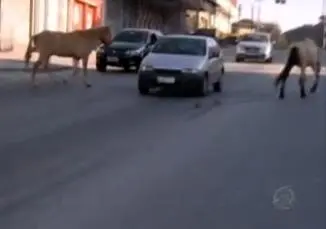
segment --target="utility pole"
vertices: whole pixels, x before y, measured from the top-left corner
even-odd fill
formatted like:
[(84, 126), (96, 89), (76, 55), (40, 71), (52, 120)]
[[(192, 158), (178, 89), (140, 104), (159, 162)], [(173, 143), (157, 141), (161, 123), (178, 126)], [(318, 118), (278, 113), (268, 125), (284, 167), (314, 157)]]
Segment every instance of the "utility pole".
[(251, 29), (254, 29), (254, 3), (252, 3), (251, 6), (251, 18), (252, 24)]
[(258, 2), (257, 17), (257, 29), (259, 32), (261, 25), (261, 8), (262, 0), (256, 0), (257, 4)]
[(322, 48), (325, 49), (326, 43), (326, 18), (325, 18), (326, 16), (324, 11), (326, 10), (324, 9), (326, 5), (325, 4), (325, 0), (323, 0), (322, 3), (322, 14), (321, 16), (323, 28), (322, 31)]

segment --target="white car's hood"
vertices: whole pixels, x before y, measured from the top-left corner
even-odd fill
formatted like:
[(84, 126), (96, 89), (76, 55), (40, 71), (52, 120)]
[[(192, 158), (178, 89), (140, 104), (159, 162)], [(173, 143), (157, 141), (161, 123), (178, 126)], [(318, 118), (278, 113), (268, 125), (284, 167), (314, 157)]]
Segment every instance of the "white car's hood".
[(246, 41), (242, 41), (238, 43), (238, 45), (243, 46), (250, 47), (265, 48), (271, 45), (269, 44), (271, 43), (265, 42), (260, 42)]
[(144, 59), (142, 63), (142, 65), (150, 65), (155, 68), (170, 69), (175, 69), (194, 68), (200, 68), (203, 64), (205, 60), (205, 57), (201, 56), (182, 55), (168, 54), (149, 53)]

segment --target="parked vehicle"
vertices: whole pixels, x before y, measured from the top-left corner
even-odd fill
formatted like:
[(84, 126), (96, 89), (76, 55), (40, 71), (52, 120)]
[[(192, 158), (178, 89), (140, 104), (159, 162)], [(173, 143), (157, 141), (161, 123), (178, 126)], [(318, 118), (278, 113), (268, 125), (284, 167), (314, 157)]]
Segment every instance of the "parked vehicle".
[(129, 71), (130, 67), (134, 67), (138, 70), (142, 60), (148, 53), (152, 45), (155, 44), (159, 37), (163, 35), (160, 31), (156, 30), (147, 29), (131, 28), (126, 28), (117, 34), (113, 39), (111, 45), (106, 45), (102, 44), (96, 51), (96, 66), (97, 70), (101, 72), (105, 72), (108, 66), (123, 67), (125, 71)]
[(139, 93), (143, 95), (148, 94), (151, 88), (156, 87), (175, 87), (185, 89), (205, 97), (211, 90), (218, 92), (222, 91), (222, 81), (224, 73), (224, 61), (222, 52), (219, 45), (216, 40), (210, 37), (195, 35), (168, 35), (161, 38), (153, 48), (149, 54), (145, 57), (140, 67), (138, 74), (138, 87)]
[(240, 62), (244, 61), (248, 59), (253, 60), (261, 60), (268, 63), (271, 63), (273, 59), (273, 46), (274, 42), (271, 41), (271, 37), (269, 33), (257, 32), (249, 34), (248, 34), (239, 39), (236, 48), (236, 53), (235, 60), (236, 62)]

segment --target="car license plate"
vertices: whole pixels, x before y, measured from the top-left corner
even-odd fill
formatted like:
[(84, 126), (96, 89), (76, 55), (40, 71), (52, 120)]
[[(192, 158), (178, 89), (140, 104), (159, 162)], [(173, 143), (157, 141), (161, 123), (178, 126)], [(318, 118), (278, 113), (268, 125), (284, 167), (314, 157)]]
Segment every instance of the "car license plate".
[(107, 61), (112, 62), (117, 62), (120, 60), (116, 57), (107, 57)]
[(247, 53), (254, 54), (258, 53), (258, 50), (256, 49), (248, 49), (247, 51), (249, 52)]
[(157, 78), (157, 82), (159, 83), (174, 84), (175, 82), (175, 78), (173, 77), (164, 77), (158, 76)]

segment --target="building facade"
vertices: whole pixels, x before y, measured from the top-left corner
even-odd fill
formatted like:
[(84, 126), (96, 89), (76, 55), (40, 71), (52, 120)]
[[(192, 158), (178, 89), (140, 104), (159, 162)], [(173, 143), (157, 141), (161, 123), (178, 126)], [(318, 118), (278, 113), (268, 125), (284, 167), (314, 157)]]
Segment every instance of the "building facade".
[(128, 27), (138, 27), (158, 29), (166, 33), (179, 32), (187, 32), (186, 13), (186, 9), (199, 7), (199, 2), (202, 0), (155, 0), (157, 1), (149, 0), (122, 0), (118, 1), (114, 0), (106, 0), (106, 24), (110, 24), (114, 35), (123, 28)]
[(104, 14), (103, 10), (104, 8), (104, 1), (102, 0), (71, 0), (69, 5), (70, 7), (70, 12), (72, 20), (70, 22), (69, 26), (69, 30), (83, 29), (87, 29), (92, 27), (101, 25), (103, 16)]
[(1, 0), (0, 5), (0, 49), (3, 51), (8, 51), (13, 49), (16, 43), (23, 44), (27, 43), (29, 38), (30, 32), (30, 24), (31, 0), (19, 0), (19, 4), (17, 0)]
[(77, 29), (84, 29), (99, 25), (103, 23), (104, 10), (104, 0), (0, 0), (0, 51), (6, 51), (11, 50), (18, 46), (27, 44), (31, 35), (38, 33), (44, 30), (61, 31), (69, 31)]
[(203, 7), (199, 10), (187, 10), (188, 19), (188, 23), (193, 30), (197, 29), (216, 29), (217, 36), (224, 34), (229, 34), (231, 31), (231, 27), (232, 23), (238, 19), (237, 0), (203, 0)]

